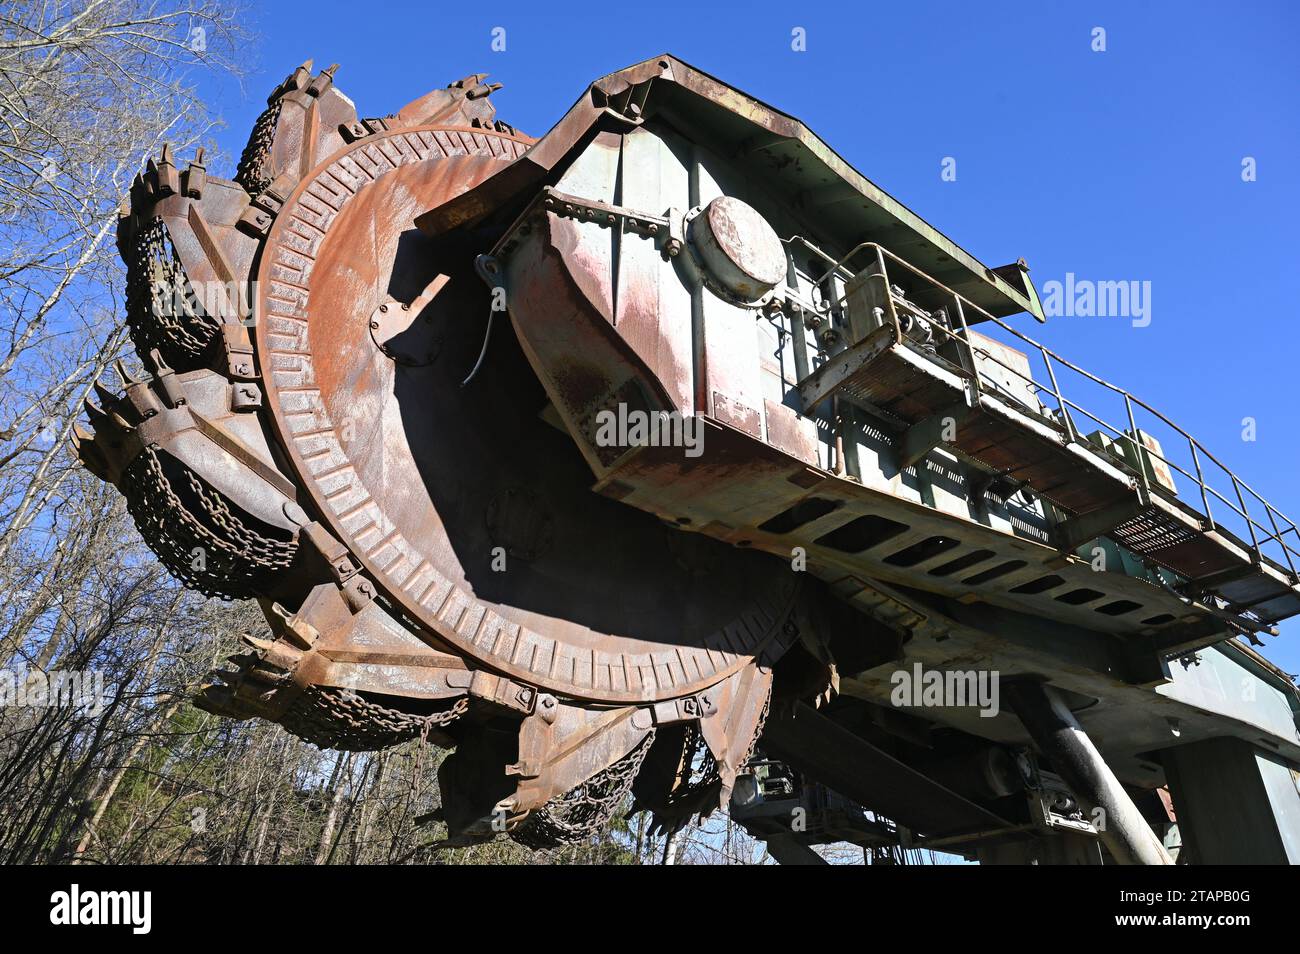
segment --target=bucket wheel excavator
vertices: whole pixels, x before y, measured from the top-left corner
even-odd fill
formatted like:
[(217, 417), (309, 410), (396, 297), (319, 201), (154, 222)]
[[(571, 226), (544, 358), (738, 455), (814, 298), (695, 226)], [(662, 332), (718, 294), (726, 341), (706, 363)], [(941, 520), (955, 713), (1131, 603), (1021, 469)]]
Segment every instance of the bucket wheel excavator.
[[(229, 181), (164, 149), (135, 180), (119, 229), (133, 342), (147, 375), (102, 388), (75, 440), (85, 466), (120, 489), (143, 537), (174, 576), (208, 596), (259, 601), (269, 626), (196, 701), (221, 716), (269, 719), (318, 746), (370, 751), (417, 738), (453, 749), (440, 768), (444, 815), (454, 844), (500, 832), (539, 849), (587, 837), (631, 794), (668, 829), (728, 801), (764, 730), (792, 763), (819, 749), (798, 738), (833, 716), (842, 672), (860, 709), (832, 727), (881, 757), (874, 777), (905, 797), (884, 800), (894, 820), (959, 845), (962, 833), (1024, 833), (1023, 782), (993, 791), (929, 766), (1031, 741), (1063, 776), (1069, 754), (1051, 753), (1050, 727), (942, 714), (937, 746), (920, 714), (892, 711), (878, 675), (913, 660), (976, 659), (1035, 679), (1018, 690), (1025, 718), (1045, 701), (1142, 707), (1166, 659), (1269, 624), (1299, 606), (1293, 571), (1238, 554), (1171, 502), (1143, 448), (1089, 442), (1004, 366), (1020, 360), (967, 326), (1041, 308), (1023, 263), (988, 269), (859, 175), (800, 124), (668, 56), (598, 79), (549, 134), (536, 141), (496, 118), (485, 75), (468, 76), (379, 118), (362, 118), (329, 69), (297, 68), (272, 94)], [(996, 613), (1090, 632), (1114, 666), (988, 640)], [(1143, 776), (1133, 763), (1078, 796), (1123, 810), (1165, 778)], [(1143, 572), (1096, 573), (1072, 552), (1097, 537), (1136, 555)], [(1149, 832), (1105, 844), (1116, 858), (1161, 860)]]

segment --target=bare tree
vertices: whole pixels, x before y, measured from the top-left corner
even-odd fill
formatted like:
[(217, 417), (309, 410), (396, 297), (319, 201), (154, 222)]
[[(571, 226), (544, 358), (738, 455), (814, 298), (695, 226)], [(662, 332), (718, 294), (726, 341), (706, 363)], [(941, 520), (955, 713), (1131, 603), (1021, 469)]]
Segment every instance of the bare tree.
[(380, 753), (326, 753), (263, 721), (232, 722), (198, 711), (188, 701), (215, 663), (237, 648), (239, 634), (264, 626), (256, 605), (204, 600), (171, 580), (144, 546), (116, 492), (80, 469), (65, 446), (83, 401), (125, 347), (121, 270), (112, 246), (119, 205), (138, 169), (168, 141), (180, 155), (206, 144), (215, 122), (195, 85), (215, 73), (238, 75), (247, 43), (240, 6), (227, 0), (0, 0), (0, 594), (0, 675), (9, 687), (37, 687), (48, 673), (89, 671), (103, 677), (103, 698), (62, 705), (0, 705), (0, 861), (97, 863), (440, 863), (637, 862), (636, 838), (620, 820), (608, 836), (536, 855), (505, 839), (474, 848), (438, 849), (444, 826), (427, 822), (440, 804), (435, 775), (444, 753), (417, 741)]
[(80, 470), (65, 446), (85, 398), (127, 341), (120, 308), (122, 277), (111, 243), (120, 204), (133, 176), (166, 140), (191, 149), (206, 141), (214, 122), (194, 87), (204, 74), (238, 71), (238, 52), (245, 42), (238, 4), (149, 0), (16, 1), (0, 5), (0, 585), (7, 597), (0, 608), (0, 665), (28, 681), (53, 668), (98, 668), (112, 676), (110, 702), (102, 713), (76, 708), (25, 709), (8, 705), (0, 714), (0, 788), (7, 798), (0, 843), (9, 858), (39, 859), (87, 846), (125, 777), (121, 769), (149, 749), (149, 732), (166, 723), (178, 696), (150, 685), (173, 646), (145, 621), (170, 620), (182, 612), (177, 590), (142, 547), (119, 502)]

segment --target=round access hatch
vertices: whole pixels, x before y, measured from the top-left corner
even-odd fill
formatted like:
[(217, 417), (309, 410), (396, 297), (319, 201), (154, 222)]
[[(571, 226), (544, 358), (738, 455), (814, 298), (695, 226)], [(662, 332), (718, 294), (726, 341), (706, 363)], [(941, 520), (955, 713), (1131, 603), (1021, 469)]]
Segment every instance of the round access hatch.
[(730, 196), (722, 196), (712, 200), (690, 223), (690, 239), (710, 277), (726, 292), (745, 302), (755, 302), (786, 279), (787, 263), (784, 249), (776, 232), (757, 210), (740, 199)]

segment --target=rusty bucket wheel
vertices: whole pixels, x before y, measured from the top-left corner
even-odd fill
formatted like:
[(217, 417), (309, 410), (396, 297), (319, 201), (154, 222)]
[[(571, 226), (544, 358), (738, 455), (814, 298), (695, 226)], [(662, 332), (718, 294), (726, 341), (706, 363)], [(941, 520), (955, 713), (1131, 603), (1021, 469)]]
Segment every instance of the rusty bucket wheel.
[(181, 169), (167, 147), (134, 182), (117, 241), (129, 271), (128, 321), (148, 377), (141, 381), (119, 369), (125, 394), (101, 387), (86, 408), (96, 432), (78, 431), (75, 442), (88, 468), (123, 491), (146, 542), (184, 585), (213, 596), (260, 600), (270, 633), (243, 637), (247, 648), (198, 695), (196, 706), (223, 717), (267, 719), (321, 747), (367, 752), (417, 739), (456, 749), (439, 767), (451, 839), (492, 837), (484, 822), (505, 805), (515, 840), (538, 849), (585, 839), (621, 810), (657, 739), (690, 727), (717, 767), (708, 790), (723, 797), (758, 732), (775, 662), (788, 647), (801, 587), (779, 560), (728, 545), (594, 491), (590, 465), (559, 419), (511, 321), (490, 321), (501, 291), (475, 269), (494, 241), (494, 225), (430, 237), (414, 225), (421, 213), (463, 196), (519, 161), (535, 141), (495, 119), (481, 73), (438, 89), (382, 119), (363, 119), (333, 83), (334, 67), (314, 73), (306, 63), (272, 91), (231, 181), (208, 175), (200, 156)]
[[(567, 439), (537, 417), (546, 399), (523, 358), (508, 340), (497, 343), (477, 388), (460, 388), (483, 338), (492, 295), (473, 271), (475, 246), (428, 239), (411, 225), (417, 214), (471, 188), (525, 151), (522, 139), (494, 131), (418, 127), (380, 133), (340, 150), (303, 177), (278, 214), (261, 256), (255, 305), (257, 351), (273, 426), (316, 510), (381, 592), (431, 637), (510, 677), (573, 698), (613, 703), (640, 703), (697, 692), (742, 668), (783, 622), (796, 588), (789, 574), (773, 572), (762, 558), (740, 559), (727, 580), (700, 578), (677, 566), (665, 549), (657, 520), (589, 494), (590, 475)], [(405, 326), (388, 339), (433, 359), (401, 362), (374, 336), (394, 312), (406, 313)], [(517, 541), (506, 523), (513, 514), (518, 533), (551, 526), (562, 541)], [(620, 539), (574, 527), (589, 523), (593, 510), (603, 510)], [(488, 569), (497, 547), (506, 552), (507, 573)], [(683, 591), (698, 596), (693, 614), (680, 612)], [(520, 513), (523, 498), (545, 512)], [(593, 592), (588, 580), (604, 576), (603, 592)]]
[[(263, 387), (250, 334), (252, 286), (270, 227), (289, 192), (326, 156), (344, 150), (368, 166), (371, 142), (394, 139), (389, 130), (421, 128), (437, 118), (448, 152), (473, 153), (477, 128), (512, 144), (502, 156), (513, 159), (531, 139), (498, 130), (480, 74), (437, 88), (385, 119), (359, 119), (352, 101), (332, 84), (336, 66), (314, 73), (309, 60), (274, 89), (249, 138), (233, 180), (208, 175), (202, 149), (186, 164), (166, 145), (135, 179), (119, 221), (117, 245), (128, 271), (127, 322), (146, 376), (139, 380), (118, 363), (121, 393), (99, 384), (85, 408), (94, 432), (78, 426), (71, 442), (88, 469), (120, 488), (143, 538), (168, 569), (189, 588), (225, 599), (283, 600), (290, 613), (319, 582), (319, 547), (301, 547), (302, 528), (309, 520), (292, 469), (286, 467), (263, 403)], [(204, 693), (213, 710), (238, 717), (267, 714), (261, 704), (230, 711), (219, 684)], [(274, 717), (293, 724), (314, 690), (332, 697), (338, 688), (304, 685), (295, 707)], [(329, 738), (328, 723), (340, 721), (336, 706), (317, 707), (315, 736)], [(413, 718), (426, 722), (425, 703), (417, 698)], [(373, 748), (403, 735), (378, 733)], [(370, 694), (400, 702), (401, 694)]]

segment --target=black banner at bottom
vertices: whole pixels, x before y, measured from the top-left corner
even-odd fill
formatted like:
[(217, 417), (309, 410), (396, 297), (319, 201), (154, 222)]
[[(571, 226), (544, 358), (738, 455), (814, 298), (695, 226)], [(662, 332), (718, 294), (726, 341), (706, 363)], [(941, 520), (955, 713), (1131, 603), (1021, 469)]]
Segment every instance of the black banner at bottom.
[(1182, 935), (1194, 931), (1221, 938), (1256, 927), (1285, 928), (1295, 923), (1290, 872), (1271, 868), (872, 867), (771, 870), (689, 867), (446, 867), (419, 868), (81, 867), (9, 868), (3, 895), (8, 931), (65, 934), (72, 940), (109, 940), (127, 948), (182, 941), (264, 946), (283, 941), (366, 939), (374, 943), (393, 932), (435, 930), (445, 924), (457, 931), (497, 927), (511, 934), (544, 935), (553, 943), (590, 943), (592, 938), (626, 937), (628, 929), (672, 922), (674, 933), (696, 918), (704, 928), (726, 922), (729, 931), (783, 922), (832, 938), (848, 917), (861, 928), (873, 923), (936, 932), (1005, 931), (1008, 925), (1072, 937), (1139, 931)]

